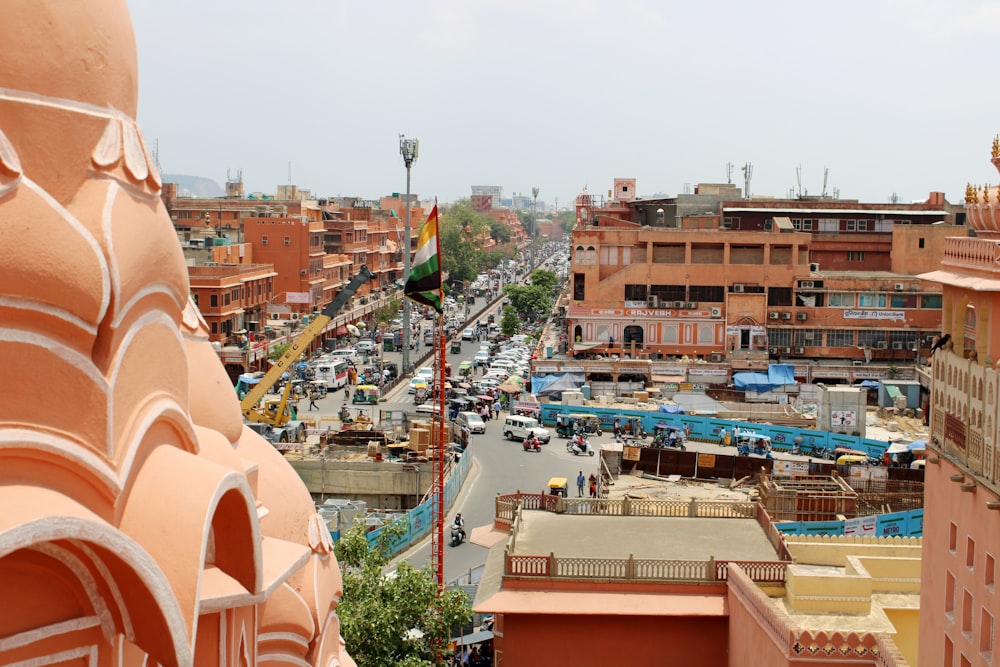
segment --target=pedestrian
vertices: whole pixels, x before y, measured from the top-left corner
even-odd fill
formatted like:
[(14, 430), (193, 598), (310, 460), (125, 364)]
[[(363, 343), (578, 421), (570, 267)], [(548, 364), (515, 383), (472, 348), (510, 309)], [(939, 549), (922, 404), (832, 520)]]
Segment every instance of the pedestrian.
[(589, 477), (590, 493), (590, 498), (597, 498), (597, 480), (596, 476), (592, 473)]
[(581, 469), (579, 473), (577, 480), (578, 493), (578, 497), (583, 497), (584, 493), (584, 488), (586, 483), (586, 479)]
[(308, 411), (312, 411), (314, 407), (319, 411), (319, 407), (315, 401), (318, 394), (314, 391), (309, 391), (309, 401)]

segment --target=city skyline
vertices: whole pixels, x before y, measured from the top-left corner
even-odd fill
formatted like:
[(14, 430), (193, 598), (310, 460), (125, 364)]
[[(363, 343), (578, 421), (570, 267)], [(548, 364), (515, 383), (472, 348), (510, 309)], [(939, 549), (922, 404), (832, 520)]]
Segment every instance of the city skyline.
[(507, 196), (540, 188), (539, 201), (566, 206), (584, 189), (604, 195), (617, 177), (636, 177), (639, 197), (680, 194), (700, 182), (726, 182), (729, 163), (733, 183), (744, 186), (743, 164), (753, 164), (750, 194), (782, 197), (791, 193), (821, 195), (827, 168), (826, 193), (872, 202), (924, 200), (930, 191), (944, 191), (950, 202), (962, 201), (966, 182), (990, 183), (990, 169), (969, 173), (968, 164), (980, 165), (999, 126), (988, 111), (1000, 101), (983, 63), (991, 62), (993, 39), (1000, 30), (1000, 5), (980, 2), (852, 3), (824, 7), (771, 2), (751, 6), (730, 2), (706, 6), (654, 1), (506, 3), (287, 3), (280, 13), (260, 0), (241, 3), (237, 12), (227, 5), (128, 0), (138, 43), (140, 93), (138, 118), (165, 171), (225, 181), (226, 172), (242, 172), (247, 191), (271, 192), (289, 181), (320, 196), (377, 196), (405, 190), (404, 168), (398, 148), (399, 133), (421, 140), (421, 153), (413, 169), (413, 193), (447, 202), (469, 197), (472, 184), (499, 184)]

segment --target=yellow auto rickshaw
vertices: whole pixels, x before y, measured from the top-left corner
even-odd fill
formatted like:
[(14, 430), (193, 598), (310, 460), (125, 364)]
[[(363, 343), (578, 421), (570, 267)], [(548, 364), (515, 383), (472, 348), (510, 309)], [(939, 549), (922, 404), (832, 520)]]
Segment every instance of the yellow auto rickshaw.
[(549, 480), (548, 485), (549, 493), (550, 495), (559, 496), (566, 498), (568, 493), (568, 482), (566, 477), (554, 477)]
[(352, 396), (352, 404), (377, 404), (379, 401), (379, 388), (374, 385), (360, 385), (356, 387)]
[(840, 466), (843, 465), (856, 465), (861, 464), (866, 466), (869, 462), (867, 455), (848, 454), (839, 456), (836, 460), (836, 465)]

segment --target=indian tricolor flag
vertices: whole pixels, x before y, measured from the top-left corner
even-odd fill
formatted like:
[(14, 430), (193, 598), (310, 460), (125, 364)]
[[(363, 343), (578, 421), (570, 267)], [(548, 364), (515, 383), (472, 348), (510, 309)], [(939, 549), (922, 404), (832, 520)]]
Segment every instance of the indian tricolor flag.
[(417, 247), (412, 263), (409, 277), (406, 282), (404, 292), (406, 297), (418, 303), (433, 307), (438, 313), (442, 313), (442, 278), (440, 262), (440, 248), (438, 230), (438, 212), (436, 204), (420, 230)]

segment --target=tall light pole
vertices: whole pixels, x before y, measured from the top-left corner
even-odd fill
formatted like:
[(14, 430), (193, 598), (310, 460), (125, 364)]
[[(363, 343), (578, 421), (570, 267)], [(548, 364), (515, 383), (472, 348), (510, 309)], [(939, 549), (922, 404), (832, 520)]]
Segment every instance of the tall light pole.
[(539, 187), (535, 186), (532, 189), (533, 200), (532, 221), (532, 242), (534, 239), (537, 235), (537, 199), (539, 192)]
[[(399, 134), (400, 153), (403, 157), (406, 173), (406, 189), (404, 235), (404, 286), (409, 279), (411, 267), (411, 241), (410, 202), (411, 168), (419, 152), (419, 139), (406, 139), (404, 134)], [(409, 298), (403, 298), (403, 332), (402, 373), (408, 373), (410, 369), (410, 340), (411, 336), (410, 317), (411, 310)]]

